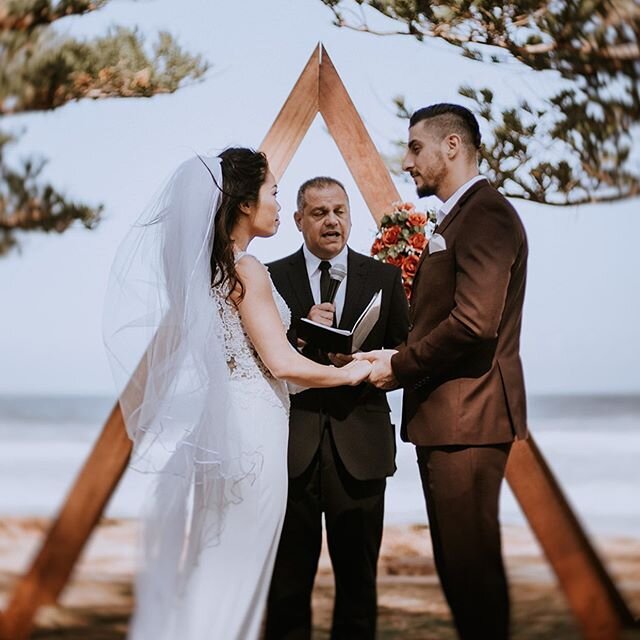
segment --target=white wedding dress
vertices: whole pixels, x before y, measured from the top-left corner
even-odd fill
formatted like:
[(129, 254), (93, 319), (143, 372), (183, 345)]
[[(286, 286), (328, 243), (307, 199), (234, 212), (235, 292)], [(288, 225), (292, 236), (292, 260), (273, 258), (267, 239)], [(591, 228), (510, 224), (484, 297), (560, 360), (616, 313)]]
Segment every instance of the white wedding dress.
[[(227, 412), (227, 424), (231, 429), (240, 431), (247, 450), (259, 453), (260, 467), (251, 480), (243, 481), (241, 501), (231, 504), (225, 514), (224, 526), (216, 543), (196, 551), (196, 558), (174, 612), (162, 612), (169, 621), (165, 638), (169, 640), (253, 640), (259, 636), (285, 511), (288, 485), (287, 460), (289, 397), (286, 383), (273, 377), (260, 359), (243, 326), (237, 309), (227, 300), (221, 286), (211, 290), (215, 308), (221, 317), (220, 325), (228, 370), (230, 395)], [(272, 284), (273, 296), (285, 329), (289, 327), (291, 316), (288, 307)], [(144, 628), (138, 628), (134, 621), (130, 638), (137, 640), (160, 640), (149, 638)], [(200, 494), (196, 485), (194, 500), (196, 510), (206, 513), (206, 505), (197, 505), (207, 497)], [(240, 253), (236, 257), (236, 262), (246, 254)]]
[[(139, 568), (135, 580), (135, 611), (129, 626), (129, 640), (255, 640), (259, 634), (286, 506), (289, 396), (286, 382), (274, 378), (262, 363), (243, 326), (237, 309), (226, 298), (226, 285), (211, 287), (211, 256), (216, 237), (215, 223), (223, 198), (222, 159), (196, 155), (180, 164), (156, 197), (133, 224), (116, 252), (105, 299), (104, 341), (115, 380), (127, 433), (133, 442), (131, 468), (155, 476), (141, 519)], [(290, 324), (290, 310), (272, 285), (273, 296), (285, 330)]]

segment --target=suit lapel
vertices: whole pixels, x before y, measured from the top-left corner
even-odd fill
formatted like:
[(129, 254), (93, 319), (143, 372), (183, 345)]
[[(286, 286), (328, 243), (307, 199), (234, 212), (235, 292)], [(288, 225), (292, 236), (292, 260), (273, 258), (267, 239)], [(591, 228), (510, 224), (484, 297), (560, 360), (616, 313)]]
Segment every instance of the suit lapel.
[[(470, 196), (471, 196), (482, 188), (490, 186), (487, 180), (481, 180), (470, 187), (458, 200), (458, 201), (454, 207), (445, 218), (440, 225), (439, 224), (433, 232), (443, 236), (445, 231), (458, 214), (463, 206)], [(418, 265), (414, 279), (414, 286), (419, 271), (424, 261), (429, 257), (428, 246), (422, 253)]]
[(289, 262), (290, 268), (287, 270), (290, 283), (295, 296), (298, 302), (301, 314), (305, 315), (314, 303), (304, 255), (302, 248), (292, 255)]
[(490, 186), (487, 180), (481, 180), (472, 185), (458, 200), (451, 212), (447, 215), (441, 224), (437, 228), (436, 232), (442, 236), (444, 232), (458, 214), (465, 202), (474, 194), (482, 188)]
[(347, 283), (347, 287), (345, 295), (345, 301), (339, 325), (339, 329), (345, 329), (350, 330), (360, 314), (368, 300), (364, 304), (361, 302), (363, 297), (367, 292), (365, 285), (367, 278), (368, 271), (366, 258), (348, 248)]

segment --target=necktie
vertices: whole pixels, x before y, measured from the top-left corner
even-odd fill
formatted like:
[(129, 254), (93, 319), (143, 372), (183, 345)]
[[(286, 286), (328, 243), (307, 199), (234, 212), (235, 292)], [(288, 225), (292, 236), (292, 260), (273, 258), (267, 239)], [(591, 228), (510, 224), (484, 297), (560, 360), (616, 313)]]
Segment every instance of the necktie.
[(329, 270), (331, 267), (331, 262), (324, 260), (319, 263), (319, 268), (321, 272), (320, 279), (320, 288), (321, 302), (327, 302), (329, 297), (330, 279)]

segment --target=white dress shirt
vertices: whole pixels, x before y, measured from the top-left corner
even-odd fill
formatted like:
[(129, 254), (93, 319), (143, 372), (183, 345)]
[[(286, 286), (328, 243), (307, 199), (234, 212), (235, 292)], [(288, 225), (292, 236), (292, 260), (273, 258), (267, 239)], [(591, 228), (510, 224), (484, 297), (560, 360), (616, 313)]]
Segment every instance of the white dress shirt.
[[(320, 304), (321, 299), (320, 288), (320, 280), (321, 272), (319, 266), (322, 259), (315, 256), (303, 243), (303, 251), (312, 293), (315, 304)], [(347, 280), (346, 276), (338, 289), (336, 295), (334, 302), (336, 309), (336, 326), (338, 326), (342, 315), (345, 299)], [(329, 261), (331, 266), (340, 265), (347, 271), (348, 267), (348, 249), (346, 245), (339, 254)]]
[(486, 180), (485, 176), (481, 175), (477, 175), (465, 183), (454, 192), (441, 206), (436, 213), (437, 219), (436, 225), (440, 225), (444, 219), (451, 211), (457, 203), (461, 196), (474, 184), (482, 180)]

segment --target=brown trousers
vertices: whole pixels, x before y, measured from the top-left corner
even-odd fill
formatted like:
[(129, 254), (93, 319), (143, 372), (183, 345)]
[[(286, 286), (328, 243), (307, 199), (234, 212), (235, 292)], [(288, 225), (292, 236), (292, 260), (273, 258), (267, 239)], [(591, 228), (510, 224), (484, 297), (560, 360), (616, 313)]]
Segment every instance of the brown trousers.
[(427, 509), (436, 568), (459, 635), (462, 640), (506, 640), (509, 636), (509, 595), (502, 557), (499, 518), (499, 494), (511, 443), (493, 445), (467, 446), (416, 447), (418, 462)]

